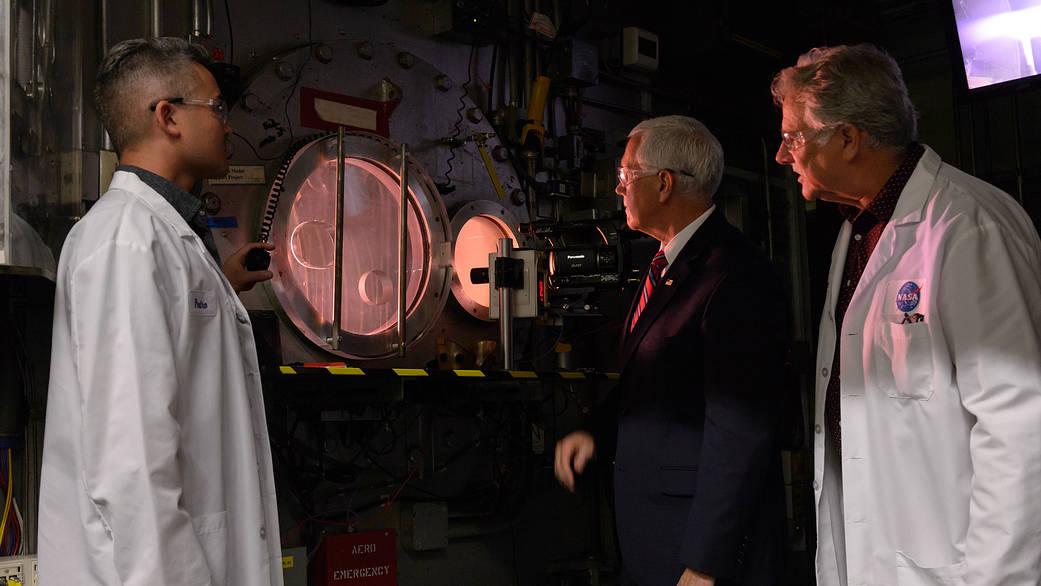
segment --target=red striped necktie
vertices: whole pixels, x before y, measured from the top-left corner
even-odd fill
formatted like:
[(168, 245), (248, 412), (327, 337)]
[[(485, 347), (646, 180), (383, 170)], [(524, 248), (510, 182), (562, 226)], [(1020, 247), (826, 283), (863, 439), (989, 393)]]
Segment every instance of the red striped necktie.
[(652, 260), (641, 290), (640, 296), (635, 309), (630, 327), (631, 332), (634, 328), (639, 318), (668, 263), (667, 259), (663, 250), (659, 250)]

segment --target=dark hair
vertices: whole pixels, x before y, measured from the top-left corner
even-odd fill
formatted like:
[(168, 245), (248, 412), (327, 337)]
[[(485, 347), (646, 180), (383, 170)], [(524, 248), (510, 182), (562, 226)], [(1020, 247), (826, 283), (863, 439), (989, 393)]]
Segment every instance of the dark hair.
[(157, 37), (146, 39), (132, 39), (121, 42), (112, 47), (96, 75), (95, 102), (99, 116), (118, 153), (132, 146), (144, 137), (148, 127), (149, 104), (161, 99), (189, 95), (201, 83), (191, 66), (196, 63), (207, 67), (210, 62), (205, 50), (182, 39), (173, 37)]

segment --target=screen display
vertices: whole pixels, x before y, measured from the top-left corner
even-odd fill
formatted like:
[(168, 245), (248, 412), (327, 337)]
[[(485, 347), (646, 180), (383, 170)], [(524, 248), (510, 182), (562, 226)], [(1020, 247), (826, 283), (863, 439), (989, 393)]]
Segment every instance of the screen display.
[(956, 26), (968, 88), (975, 89), (1038, 75), (1041, 71), (1041, 0), (953, 0)]

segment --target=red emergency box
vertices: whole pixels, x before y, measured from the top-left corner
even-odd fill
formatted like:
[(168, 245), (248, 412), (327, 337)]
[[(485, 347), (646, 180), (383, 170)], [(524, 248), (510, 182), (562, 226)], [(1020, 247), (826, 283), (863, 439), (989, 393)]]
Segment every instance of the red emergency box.
[(397, 586), (396, 555), (396, 535), (394, 529), (385, 529), (376, 531), (335, 535), (328, 535), (322, 541), (310, 565), (310, 586)]

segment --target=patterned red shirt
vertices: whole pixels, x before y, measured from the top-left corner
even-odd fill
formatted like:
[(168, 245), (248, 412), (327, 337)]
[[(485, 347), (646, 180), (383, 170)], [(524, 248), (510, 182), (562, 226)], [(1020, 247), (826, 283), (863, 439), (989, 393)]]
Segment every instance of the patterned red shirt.
[[(840, 205), (839, 212), (853, 225), (835, 309), (836, 333), (841, 332), (844, 316), (868, 261), (885, 227), (889, 223), (900, 195), (924, 152), (924, 147), (916, 143), (909, 148), (908, 153), (898, 169), (893, 173), (880, 191), (862, 211), (854, 206)], [(827, 391), (825, 406), (825, 415), (829, 435), (837, 448), (841, 447), (841, 432), (839, 395), (840, 381), (840, 369), (839, 344), (836, 343)]]

